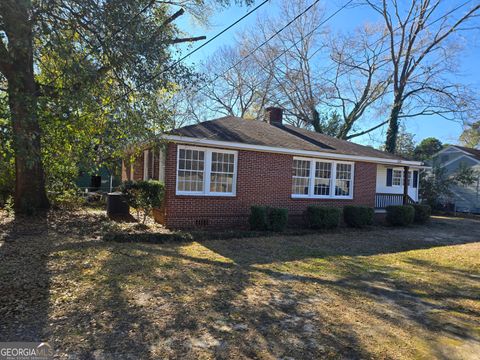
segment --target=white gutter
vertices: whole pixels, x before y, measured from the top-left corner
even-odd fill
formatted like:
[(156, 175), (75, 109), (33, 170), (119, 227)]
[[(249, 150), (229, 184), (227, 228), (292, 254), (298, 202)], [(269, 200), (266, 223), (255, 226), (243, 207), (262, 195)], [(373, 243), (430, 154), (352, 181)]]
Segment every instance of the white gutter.
[(173, 135), (164, 135), (163, 138), (174, 142), (201, 145), (207, 145), (224, 148), (265, 152), (287, 154), (302, 156), (321, 157), (319, 158), (334, 159), (349, 160), (396, 165), (419, 167), (423, 167), (423, 162), (395, 159), (381, 158), (365, 156), (350, 155), (327, 152), (303, 150), (299, 149), (292, 149), (259, 145), (214, 140), (202, 138), (197, 138)]

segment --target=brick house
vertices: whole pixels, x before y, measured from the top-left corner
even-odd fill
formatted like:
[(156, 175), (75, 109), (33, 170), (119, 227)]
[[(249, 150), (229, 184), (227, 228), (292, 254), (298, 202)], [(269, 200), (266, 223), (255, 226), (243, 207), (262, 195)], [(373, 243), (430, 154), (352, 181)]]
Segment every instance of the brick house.
[(419, 162), (405, 160), (391, 154), (282, 123), (282, 109), (268, 107), (265, 121), (254, 121), (229, 116), (177, 129), (164, 137), (165, 145), (160, 148), (146, 148), (133, 164), (122, 163), (122, 180), (158, 179), (165, 182), (166, 190), (165, 206), (162, 210), (163, 223), (169, 228), (220, 227), (231, 227), (246, 226), (251, 205), (265, 205), (287, 208), (291, 222), (300, 221), (307, 206), (316, 205), (341, 207), (349, 204), (364, 205), (380, 209), (391, 204), (399, 204), (418, 201), (418, 172), (423, 164)]

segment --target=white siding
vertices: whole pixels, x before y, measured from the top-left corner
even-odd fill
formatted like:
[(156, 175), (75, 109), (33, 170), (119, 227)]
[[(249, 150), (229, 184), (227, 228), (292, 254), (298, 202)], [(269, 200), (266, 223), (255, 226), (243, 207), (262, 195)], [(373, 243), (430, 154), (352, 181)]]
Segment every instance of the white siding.
[[(377, 169), (376, 192), (378, 193), (399, 194), (403, 194), (403, 184), (400, 186), (386, 186), (387, 168), (397, 169), (403, 171), (403, 168), (393, 168), (390, 166), (377, 165)], [(409, 195), (414, 201), (418, 201), (418, 187), (414, 188), (411, 183), (408, 190)], [(411, 168), (411, 171), (415, 170), (418, 171), (420, 170)]]

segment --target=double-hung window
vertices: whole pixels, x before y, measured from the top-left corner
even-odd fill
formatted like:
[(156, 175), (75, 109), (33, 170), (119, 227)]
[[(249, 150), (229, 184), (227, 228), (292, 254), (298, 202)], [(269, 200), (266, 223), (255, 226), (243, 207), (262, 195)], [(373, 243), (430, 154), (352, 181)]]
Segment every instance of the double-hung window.
[[(392, 185), (395, 186), (403, 186), (404, 182), (404, 170), (401, 170), (393, 169), (392, 174)], [(413, 173), (414, 172), (410, 171), (408, 173), (408, 178), (407, 180), (409, 188), (413, 183)]]
[(329, 196), (331, 188), (332, 168), (332, 163), (328, 162), (323, 162), (315, 161), (315, 176), (314, 195), (318, 195)]
[(200, 195), (223, 196), (234, 196), (236, 191), (236, 182), (237, 152), (235, 151), (185, 146), (179, 145), (177, 155), (177, 176), (176, 193), (179, 195)]
[(353, 198), (353, 175), (354, 167), (353, 163), (325, 160), (314, 159), (294, 158), (293, 163), (292, 197), (297, 198)]
[(336, 169), (335, 192), (335, 196), (350, 196), (352, 188), (351, 183), (352, 185), (352, 164), (340, 163), (336, 163)]
[(395, 186), (401, 186), (403, 183), (403, 170), (393, 170), (392, 175), (392, 185)]
[(308, 195), (310, 186), (310, 161), (304, 160), (294, 160), (293, 167), (293, 194), (300, 195)]

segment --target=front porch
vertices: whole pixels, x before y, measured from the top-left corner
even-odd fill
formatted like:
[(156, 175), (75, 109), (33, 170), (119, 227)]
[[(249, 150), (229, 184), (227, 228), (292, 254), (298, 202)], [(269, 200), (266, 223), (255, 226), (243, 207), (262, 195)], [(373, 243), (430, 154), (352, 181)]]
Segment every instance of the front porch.
[(414, 204), (418, 202), (419, 184), (419, 168), (411, 168), (407, 166), (403, 167), (393, 167), (390, 165), (377, 165), (377, 176), (375, 200), (375, 208), (376, 212), (381, 213), (387, 206), (396, 205), (403, 205)]
[(387, 206), (396, 205), (412, 205), (418, 202), (413, 199), (407, 195), (407, 201), (408, 202), (404, 203), (404, 195), (402, 194), (380, 193), (376, 193), (375, 198), (375, 211), (379, 213), (384, 212)]

